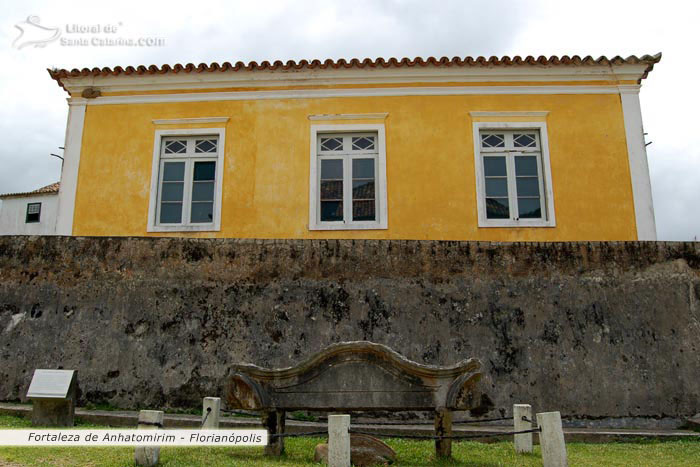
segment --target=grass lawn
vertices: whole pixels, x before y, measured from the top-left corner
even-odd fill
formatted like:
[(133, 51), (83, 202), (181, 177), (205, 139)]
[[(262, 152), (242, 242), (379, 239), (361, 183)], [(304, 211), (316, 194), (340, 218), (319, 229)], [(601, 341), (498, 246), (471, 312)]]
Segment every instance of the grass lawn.
[[(632, 443), (619, 443), (597, 444), (567, 443), (570, 466), (700, 466), (700, 441), (680, 441), (654, 442), (641, 441)], [(279, 459), (263, 458), (261, 447), (227, 448), (162, 448), (161, 453), (161, 466), (303, 466), (316, 465), (312, 462), (314, 445), (326, 441), (319, 438), (291, 438), (286, 440), (286, 455)], [(535, 446), (535, 453), (531, 455), (516, 455), (510, 442), (487, 444), (472, 442), (458, 442), (453, 447), (453, 461), (435, 461), (433, 443), (428, 442), (388, 439), (388, 444), (397, 452), (398, 460), (396, 465), (407, 466), (429, 465), (446, 466), (542, 466), (539, 447)], [(133, 448), (55, 448), (51, 447), (33, 448), (0, 447), (0, 467), (29, 466), (133, 466)], [(0, 428), (30, 428), (29, 419), (0, 415)], [(79, 424), (77, 428), (98, 428), (93, 425)]]

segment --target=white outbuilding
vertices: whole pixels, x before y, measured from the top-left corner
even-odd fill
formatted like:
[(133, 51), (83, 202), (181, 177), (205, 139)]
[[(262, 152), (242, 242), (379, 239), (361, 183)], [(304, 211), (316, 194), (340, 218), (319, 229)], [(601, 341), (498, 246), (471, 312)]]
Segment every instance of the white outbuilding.
[(56, 235), (56, 222), (58, 203), (58, 194), (60, 186), (60, 181), (32, 191), (20, 193), (12, 193), (0, 195), (2, 202), (0, 206), (0, 235)]

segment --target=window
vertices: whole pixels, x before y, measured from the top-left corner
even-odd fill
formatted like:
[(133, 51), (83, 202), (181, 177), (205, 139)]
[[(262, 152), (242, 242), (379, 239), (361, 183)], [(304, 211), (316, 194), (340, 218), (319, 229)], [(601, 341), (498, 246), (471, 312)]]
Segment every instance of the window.
[(25, 223), (36, 223), (40, 222), (41, 206), (41, 202), (37, 203), (28, 203), (27, 205)]
[(505, 124), (477, 123), (475, 128), (479, 226), (484, 227), (542, 227), (555, 226), (548, 153), (546, 145), (546, 128), (544, 123), (530, 124), (509, 123)]
[(310, 217), (310, 228), (318, 230), (351, 229), (383, 229), (387, 226), (384, 142), (383, 124), (380, 132), (377, 126), (361, 127), (371, 131), (351, 131), (337, 132), (338, 128), (347, 129), (361, 128), (355, 125), (326, 125), (337, 131), (323, 131), (320, 125), (312, 129), (312, 167)]
[(189, 130), (188, 134), (173, 134), (162, 132), (157, 137), (157, 158), (154, 157), (154, 169), (155, 176), (152, 183), (151, 205), (149, 211), (149, 231), (179, 231), (220, 230), (221, 179), (223, 152), (223, 129), (214, 130)]

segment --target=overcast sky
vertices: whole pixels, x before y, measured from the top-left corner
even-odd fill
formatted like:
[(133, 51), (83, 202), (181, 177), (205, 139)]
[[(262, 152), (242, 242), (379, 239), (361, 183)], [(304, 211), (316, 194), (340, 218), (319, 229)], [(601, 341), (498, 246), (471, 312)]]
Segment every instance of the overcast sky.
[[(321, 58), (510, 55), (639, 55), (663, 52), (663, 60), (643, 83), (641, 98), (648, 148), (658, 236), (663, 240), (700, 240), (700, 140), (697, 120), (700, 98), (695, 88), (700, 69), (697, 50), (699, 9), (696, 2), (667, 1), (493, 1), (430, 2), (412, 1), (299, 1), (195, 2), (127, 0), (105, 2), (93, 1), (49, 2), (0, 0), (0, 193), (31, 190), (60, 179), (60, 160), (48, 155), (63, 145), (67, 111), (66, 94), (48, 77), (46, 67), (58, 68), (222, 61)], [(63, 38), (90, 37), (65, 32), (73, 25), (115, 25), (115, 37), (165, 39), (163, 47), (116, 47), (68, 46), (53, 42), (42, 48), (25, 47), (19, 50), (12, 46), (20, 31), (14, 26), (36, 15), (41, 26), (61, 29)]]

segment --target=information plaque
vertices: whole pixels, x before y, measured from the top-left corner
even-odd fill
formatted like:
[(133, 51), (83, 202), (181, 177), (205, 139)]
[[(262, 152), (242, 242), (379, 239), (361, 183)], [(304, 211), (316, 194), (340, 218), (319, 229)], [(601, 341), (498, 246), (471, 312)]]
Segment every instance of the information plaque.
[(77, 372), (73, 370), (36, 369), (26, 395), (33, 402), (32, 419), (32, 425), (53, 426), (73, 426), (77, 392)]

